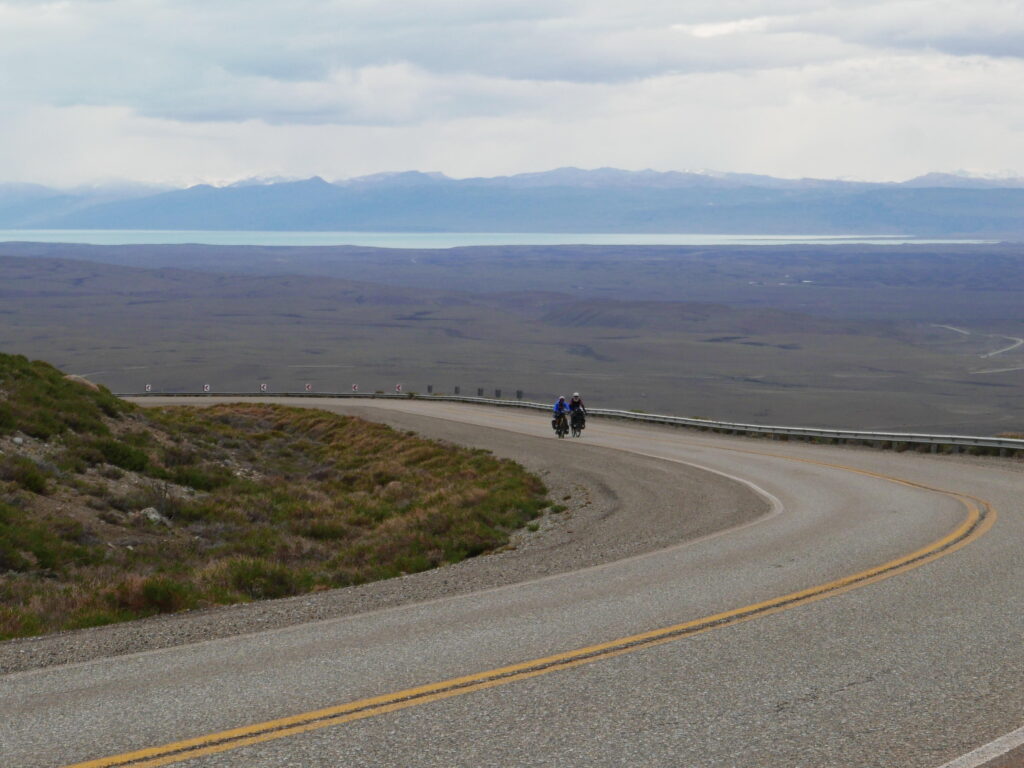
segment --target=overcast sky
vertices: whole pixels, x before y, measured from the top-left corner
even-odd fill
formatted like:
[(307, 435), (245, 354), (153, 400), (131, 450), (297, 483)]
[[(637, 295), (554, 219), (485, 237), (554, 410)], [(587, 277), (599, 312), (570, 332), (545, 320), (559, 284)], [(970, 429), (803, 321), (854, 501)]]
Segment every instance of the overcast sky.
[(456, 177), (502, 175), (565, 166), (708, 170), (897, 181), (931, 171), (965, 170), (983, 174), (1024, 174), (1024, 0), (528, 0), (0, 0), (0, 180), (67, 185), (117, 178), (167, 183), (226, 182), (253, 176), (342, 178), (389, 170), (437, 170)]

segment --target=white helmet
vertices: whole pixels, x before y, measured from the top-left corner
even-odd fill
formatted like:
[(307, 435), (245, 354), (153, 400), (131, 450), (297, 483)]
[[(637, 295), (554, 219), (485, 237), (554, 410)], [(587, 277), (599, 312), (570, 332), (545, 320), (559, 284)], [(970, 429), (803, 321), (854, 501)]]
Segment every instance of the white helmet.
[(579, 393), (578, 392), (574, 392), (572, 396), (572, 397), (576, 398), (580, 397)]

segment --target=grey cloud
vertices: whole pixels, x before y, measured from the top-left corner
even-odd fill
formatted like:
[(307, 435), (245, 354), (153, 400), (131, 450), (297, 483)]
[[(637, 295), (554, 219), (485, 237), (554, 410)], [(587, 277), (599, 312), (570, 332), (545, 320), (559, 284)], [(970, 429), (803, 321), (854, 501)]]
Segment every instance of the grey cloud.
[(629, 4), (607, 0), (495, 0), (468, 4), (458, 0), (314, 0), (229, 2), (94, 0), (74, 3), (0, 2), (0, 70), (14, 74), (0, 85), (0, 98), (59, 105), (127, 106), (142, 115), (185, 121), (247, 121), (400, 125), (438, 119), (538, 112), (588, 97), (592, 87), (692, 73), (753, 72), (767, 69), (801, 67), (864, 57), (877, 50), (933, 48), (959, 54), (1019, 50), (1020, 12), (1012, 12), (1017, 3), (983, 0), (955, 7), (936, 0), (840, 0), (825, 7), (810, 0), (653, 0)]
[(933, 50), (957, 56), (971, 55), (1024, 57), (1024, 6), (1014, 0), (973, 0), (969, 2), (944, 2), (940, 0), (887, 0), (868, 2), (847, 0), (826, 7), (777, 19), (775, 28), (801, 31), (825, 35), (877, 49), (889, 47), (910, 50)]

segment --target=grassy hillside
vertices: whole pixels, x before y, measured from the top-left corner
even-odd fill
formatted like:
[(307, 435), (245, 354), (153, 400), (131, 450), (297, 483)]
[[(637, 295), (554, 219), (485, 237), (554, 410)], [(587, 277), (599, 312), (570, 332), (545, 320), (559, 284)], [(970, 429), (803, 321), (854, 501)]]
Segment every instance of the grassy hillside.
[(259, 405), (144, 411), (119, 400), (105, 390), (69, 379), (51, 365), (0, 354), (0, 639), (101, 624), (196, 607), (286, 596), (424, 570), (495, 549), (546, 506), (543, 484), (513, 463), (496, 459), (486, 452), (443, 445), (379, 425), (316, 411)]

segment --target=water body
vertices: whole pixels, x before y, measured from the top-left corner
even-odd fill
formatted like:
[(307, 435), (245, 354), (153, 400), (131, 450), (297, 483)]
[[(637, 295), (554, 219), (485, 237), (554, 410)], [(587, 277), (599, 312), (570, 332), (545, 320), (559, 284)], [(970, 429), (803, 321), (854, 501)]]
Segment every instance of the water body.
[(998, 242), (993, 240), (927, 239), (901, 235), (856, 235), (844, 236), (790, 235), (727, 235), (672, 233), (456, 233), (276, 231), (130, 230), (0, 230), (0, 241), (19, 242), (79, 243), (97, 245), (161, 244), (249, 245), (264, 246), (322, 246), (343, 245), (419, 249), (448, 248), (465, 246), (586, 244), (591, 245), (736, 245), (849, 244), (981, 244)]

